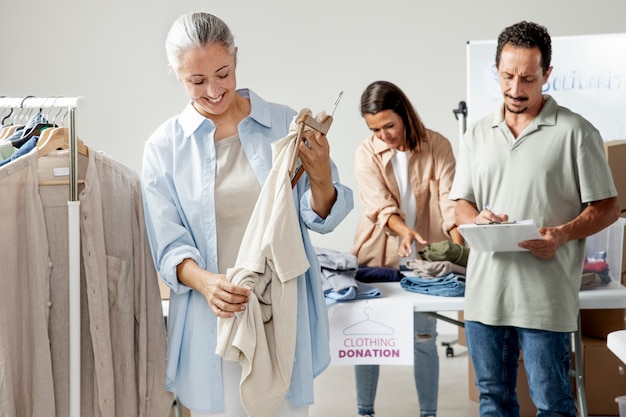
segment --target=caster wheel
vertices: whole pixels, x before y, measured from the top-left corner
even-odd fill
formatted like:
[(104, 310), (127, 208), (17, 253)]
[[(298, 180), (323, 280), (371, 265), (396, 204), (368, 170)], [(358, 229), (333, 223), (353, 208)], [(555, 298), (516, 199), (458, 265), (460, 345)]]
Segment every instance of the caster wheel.
[(448, 346), (446, 349), (446, 357), (454, 357), (454, 351), (452, 347)]

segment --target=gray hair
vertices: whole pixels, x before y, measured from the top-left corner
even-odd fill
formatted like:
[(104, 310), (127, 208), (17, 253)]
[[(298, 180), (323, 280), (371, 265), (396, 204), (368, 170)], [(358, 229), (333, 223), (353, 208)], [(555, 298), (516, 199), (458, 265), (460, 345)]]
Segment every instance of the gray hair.
[(217, 43), (222, 45), (227, 48), (236, 60), (236, 49), (233, 36), (228, 26), (219, 18), (211, 14), (203, 12), (195, 12), (179, 17), (173, 24), (167, 36), (165, 45), (168, 62), (171, 68), (177, 73), (180, 67), (180, 60), (183, 54), (193, 48), (205, 46), (211, 43)]

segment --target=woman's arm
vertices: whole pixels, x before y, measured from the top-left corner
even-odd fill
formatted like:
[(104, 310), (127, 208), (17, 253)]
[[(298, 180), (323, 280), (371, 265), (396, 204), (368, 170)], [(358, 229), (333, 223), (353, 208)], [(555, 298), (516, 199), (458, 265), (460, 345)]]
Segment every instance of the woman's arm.
[(328, 216), (337, 197), (337, 192), (333, 184), (330, 155), (330, 149), (328, 141), (325, 135), (318, 132), (305, 132), (303, 136), (305, 140), (299, 145), (299, 155), (303, 166), (309, 177), (311, 192), (311, 207), (320, 218), (324, 219)]
[(420, 244), (426, 244), (429, 242), (421, 236), (417, 231), (407, 225), (399, 214), (391, 214), (387, 223), (387, 227), (399, 236), (402, 236), (398, 251), (398, 256), (407, 257), (412, 254), (412, 244), (415, 240)]
[(451, 238), (452, 242), (464, 245), (464, 239), (461, 235), (456, 226), (453, 227), (453, 228), (449, 230), (449, 234)]
[(389, 218), (394, 214), (399, 214), (400, 212), (397, 199), (390, 190), (383, 171), (382, 161), (375, 153), (371, 144), (372, 139), (368, 138), (364, 142), (360, 144), (355, 153), (355, 173), (359, 188), (359, 193), (360, 199), (364, 207), (363, 215), (367, 217), (372, 223), (379, 225), (379, 227), (388, 227)]

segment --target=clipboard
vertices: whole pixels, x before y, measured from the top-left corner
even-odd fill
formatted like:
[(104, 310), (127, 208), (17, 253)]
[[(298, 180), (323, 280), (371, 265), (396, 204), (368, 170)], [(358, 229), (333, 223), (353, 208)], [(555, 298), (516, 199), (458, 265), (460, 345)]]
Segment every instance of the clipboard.
[(526, 240), (541, 239), (538, 229), (532, 219), (505, 223), (479, 224), (465, 224), (458, 226), (458, 230), (470, 246), (471, 249), (482, 252), (507, 252), (528, 251), (518, 246), (518, 243)]

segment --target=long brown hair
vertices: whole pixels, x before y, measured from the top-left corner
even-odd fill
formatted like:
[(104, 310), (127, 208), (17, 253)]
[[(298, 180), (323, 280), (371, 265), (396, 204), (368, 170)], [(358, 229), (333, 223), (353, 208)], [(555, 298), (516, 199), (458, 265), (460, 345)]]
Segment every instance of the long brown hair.
[(376, 114), (385, 110), (392, 110), (402, 118), (405, 128), (406, 145), (410, 150), (421, 151), (422, 142), (426, 140), (426, 132), (423, 124), (416, 111), (403, 91), (393, 83), (386, 81), (376, 81), (367, 86), (362, 94), (360, 110), (363, 117), (367, 114)]

